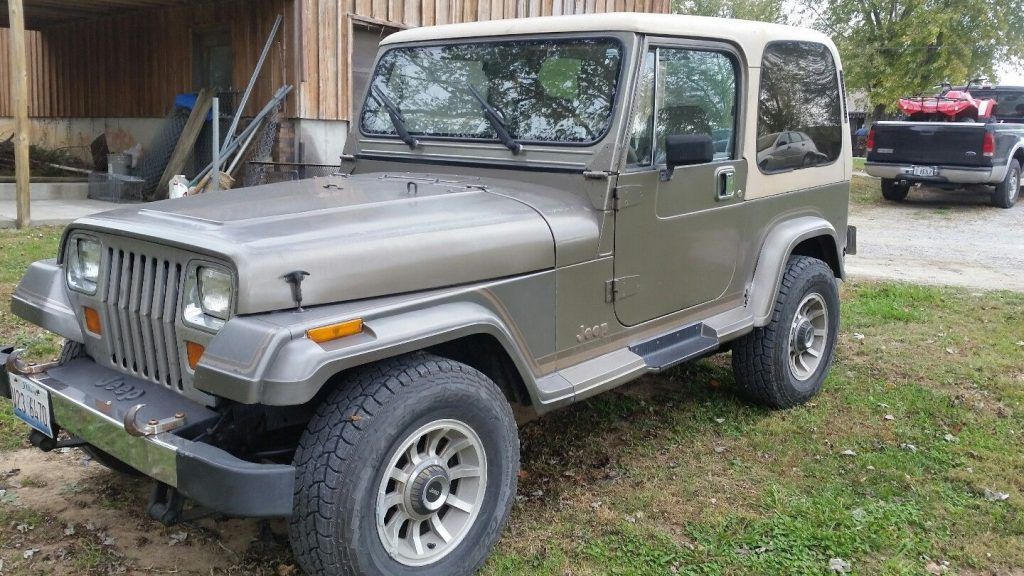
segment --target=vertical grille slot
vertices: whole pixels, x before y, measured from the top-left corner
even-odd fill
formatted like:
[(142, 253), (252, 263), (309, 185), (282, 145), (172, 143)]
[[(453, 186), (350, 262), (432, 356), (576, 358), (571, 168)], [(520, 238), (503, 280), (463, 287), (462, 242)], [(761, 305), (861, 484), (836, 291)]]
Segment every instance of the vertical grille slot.
[(184, 390), (175, 328), (183, 266), (175, 262), (140, 253), (110, 248), (108, 252), (108, 273), (106, 289), (102, 296), (106, 325), (110, 327), (110, 351), (112, 364), (134, 375), (180, 391)]

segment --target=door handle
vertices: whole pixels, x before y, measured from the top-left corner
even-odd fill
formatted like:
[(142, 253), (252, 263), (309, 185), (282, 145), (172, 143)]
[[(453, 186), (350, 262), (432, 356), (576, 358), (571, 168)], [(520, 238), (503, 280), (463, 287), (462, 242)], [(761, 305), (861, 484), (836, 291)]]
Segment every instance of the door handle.
[(721, 201), (727, 200), (736, 196), (737, 192), (735, 185), (735, 168), (731, 166), (725, 166), (717, 169), (715, 173), (716, 189), (716, 200)]

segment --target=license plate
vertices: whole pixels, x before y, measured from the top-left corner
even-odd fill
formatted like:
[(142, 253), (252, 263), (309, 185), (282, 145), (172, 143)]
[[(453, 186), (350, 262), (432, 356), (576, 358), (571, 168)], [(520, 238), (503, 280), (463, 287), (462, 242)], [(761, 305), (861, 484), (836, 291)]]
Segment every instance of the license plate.
[(8, 374), (10, 382), (15, 415), (35, 429), (51, 438), (55, 436), (53, 431), (51, 406), (49, 392), (41, 386), (29, 379), (16, 374)]
[(938, 170), (936, 167), (922, 166), (915, 166), (912, 168), (914, 176), (929, 177), (933, 177), (938, 175)]

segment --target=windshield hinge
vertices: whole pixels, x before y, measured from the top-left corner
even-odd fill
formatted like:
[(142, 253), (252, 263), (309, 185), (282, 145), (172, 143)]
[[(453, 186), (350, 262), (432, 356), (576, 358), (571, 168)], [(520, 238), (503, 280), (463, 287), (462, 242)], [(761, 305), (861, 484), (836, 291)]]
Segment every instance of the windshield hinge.
[(615, 302), (629, 297), (636, 294), (639, 290), (639, 276), (635, 275), (616, 278), (607, 281), (605, 289), (606, 297), (606, 302)]
[(640, 186), (630, 185), (618, 186), (613, 189), (613, 209), (617, 211), (636, 205), (642, 200), (643, 194), (643, 190)]

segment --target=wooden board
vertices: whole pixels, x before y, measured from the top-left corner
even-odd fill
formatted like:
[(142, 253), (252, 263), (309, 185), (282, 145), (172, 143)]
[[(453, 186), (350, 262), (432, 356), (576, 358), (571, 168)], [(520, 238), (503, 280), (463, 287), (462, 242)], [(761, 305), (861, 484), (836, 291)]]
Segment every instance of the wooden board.
[(203, 88), (199, 93), (195, 104), (188, 118), (157, 187), (156, 192), (156, 198), (164, 198), (170, 181), (174, 176), (180, 173), (189, 157), (202, 130), (211, 107), (213, 97), (213, 93)]

